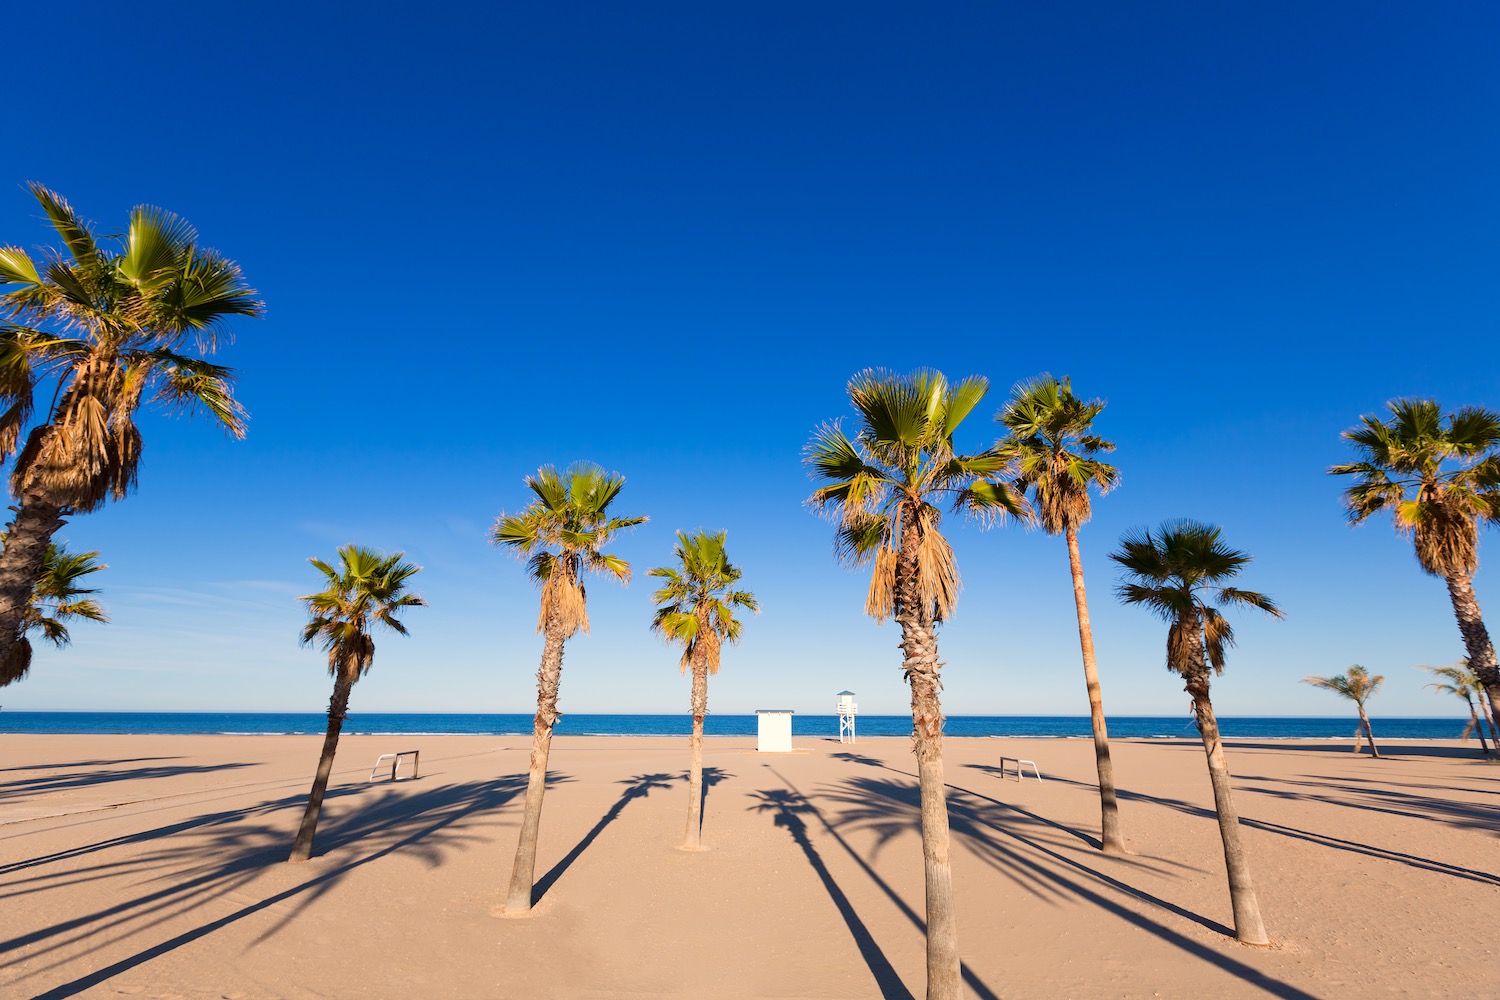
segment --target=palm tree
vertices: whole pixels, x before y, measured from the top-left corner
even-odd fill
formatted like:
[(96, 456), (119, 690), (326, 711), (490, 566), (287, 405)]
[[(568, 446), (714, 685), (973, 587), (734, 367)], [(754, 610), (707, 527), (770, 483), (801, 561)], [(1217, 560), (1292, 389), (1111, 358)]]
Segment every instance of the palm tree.
[(317, 644), (328, 653), (328, 669), (335, 682), (328, 710), (328, 724), (324, 744), (304, 815), (288, 860), (296, 863), (310, 858), (314, 838), (353, 684), (370, 670), (376, 646), (369, 632), (376, 623), (406, 636), (407, 628), (395, 615), (404, 608), (427, 605), (422, 598), (406, 592), (407, 581), (421, 568), (402, 561), (404, 553), (389, 555), (351, 544), (337, 549), (339, 564), (337, 568), (319, 559), (308, 560), (325, 576), (326, 590), (299, 598), (306, 603), (311, 620), (302, 628), (301, 644)]
[(1397, 532), (1413, 536), (1416, 557), (1423, 571), (1445, 580), (1471, 668), (1490, 697), (1492, 725), (1500, 732), (1500, 715), (1494, 709), (1500, 697), (1500, 667), (1471, 582), (1477, 566), (1478, 522), (1500, 523), (1500, 414), (1478, 407), (1464, 407), (1447, 416), (1432, 400), (1402, 399), (1389, 402), (1389, 422), (1367, 414), (1360, 426), (1342, 433), (1361, 456), (1359, 461), (1333, 466), (1329, 474), (1353, 476), (1354, 482), (1343, 492), (1349, 523), (1357, 525), (1380, 511), (1390, 510)]
[(1010, 400), (997, 418), (1011, 432), (1001, 448), (1014, 461), (1017, 473), (1014, 485), (1029, 496), (1046, 533), (1065, 536), (1069, 555), (1087, 695), (1089, 702), (1101, 803), (1101, 847), (1105, 852), (1122, 853), (1126, 850), (1120, 825), (1113, 771), (1078, 542), (1078, 529), (1091, 518), (1090, 485), (1105, 494), (1119, 482), (1118, 470), (1096, 457), (1114, 450), (1114, 444), (1091, 433), (1092, 422), (1105, 408), (1104, 400), (1083, 401), (1072, 393), (1069, 379), (1044, 375), (1015, 387)]
[(919, 779), (927, 925), (927, 997), (946, 1000), (959, 996), (960, 972), (944, 779), (937, 626), (951, 616), (957, 599), (959, 578), (953, 550), (940, 531), (941, 512), (935, 501), (949, 500), (953, 508), (982, 516), (1027, 516), (1026, 502), (1001, 483), (985, 480), (1004, 469), (1005, 459), (993, 450), (967, 456), (954, 450), (953, 434), (986, 393), (989, 382), (974, 375), (952, 385), (938, 371), (920, 370), (904, 375), (873, 368), (854, 375), (847, 387), (859, 424), (852, 439), (837, 421), (818, 428), (809, 444), (806, 459), (818, 485), (808, 502), (837, 519), (836, 553), (847, 566), (874, 564), (865, 610), (879, 623), (892, 616), (901, 628), (904, 675), (909, 682)]
[(1357, 664), (1352, 666), (1344, 673), (1327, 677), (1309, 676), (1303, 678), (1303, 682), (1330, 690), (1356, 703), (1360, 719), (1360, 727), (1357, 731), (1354, 752), (1358, 754), (1362, 737), (1368, 737), (1372, 756), (1379, 759), (1379, 754), (1365, 707), (1366, 700), (1375, 694), (1384, 680), (1383, 675), (1370, 676), (1363, 666)]
[[(1482, 752), (1488, 756), (1490, 750), (1485, 734), (1485, 728), (1474, 703), (1475, 695), (1482, 691), (1477, 678), (1468, 667), (1467, 660), (1461, 658), (1455, 666), (1436, 666), (1424, 665), (1420, 668), (1447, 683), (1435, 682), (1425, 685), (1441, 693), (1454, 695), (1463, 699), (1469, 708), (1471, 719), (1460, 739), (1466, 739), (1471, 731), (1477, 735), (1481, 743)], [(1500, 749), (1500, 735), (1496, 735), (1498, 751)]]
[(15, 659), (21, 670), (13, 675), (0, 675), (0, 687), (22, 680), (28, 673), (31, 660), (29, 639), (25, 633), (36, 632), (59, 648), (69, 646), (71, 639), (66, 622), (76, 617), (106, 623), (110, 620), (100, 604), (88, 595), (97, 593), (97, 589), (81, 587), (78, 583), (83, 577), (108, 568), (97, 560), (98, 552), (69, 553), (63, 545), (54, 542), (48, 545), (41, 569), (34, 585), (32, 599), (27, 607), (22, 636), (19, 642), (27, 647), (26, 655)]
[(617, 531), (647, 522), (645, 517), (610, 518), (609, 507), (624, 486), (625, 478), (589, 463), (576, 463), (560, 474), (553, 466), (545, 466), (524, 481), (537, 498), (517, 515), (501, 514), (491, 532), (492, 541), (528, 558), (527, 566), (541, 593), (537, 630), (545, 637), (538, 677), (538, 697), (524, 815), (505, 910), (508, 915), (529, 914), (534, 881), (536, 851), (552, 732), (560, 716), (557, 706), (565, 641), (580, 631), (589, 631), (583, 571), (599, 572), (628, 583), (630, 572), (629, 562), (601, 550)]
[(707, 713), (707, 678), (719, 671), (722, 640), (737, 643), (744, 624), (733, 615), (736, 607), (759, 613), (758, 603), (750, 591), (733, 589), (743, 573), (728, 561), (725, 546), (727, 532), (711, 534), (701, 531), (691, 536), (679, 531), (674, 551), (676, 566), (652, 568), (647, 574), (665, 581), (651, 598), (657, 606), (651, 627), (667, 641), (682, 644), (681, 671), (692, 671), (691, 705), (694, 725), (690, 742), (689, 802), (684, 850), (700, 850), (704, 719)]
[(1243, 846), (1240, 841), (1238, 815), (1233, 802), (1230, 776), (1210, 696), (1211, 673), (1223, 673), (1227, 648), (1234, 643), (1233, 630), (1218, 608), (1204, 600), (1209, 595), (1221, 606), (1238, 605), (1255, 607), (1279, 619), (1284, 616), (1271, 597), (1223, 584), (1236, 576), (1253, 557), (1223, 545), (1220, 528), (1184, 519), (1164, 523), (1155, 535), (1147, 529), (1127, 533), (1122, 539), (1120, 551), (1110, 554), (1129, 576), (1117, 589), (1122, 603), (1143, 605), (1168, 624), (1167, 667), (1183, 678), (1205, 749), (1225, 858), (1237, 940), (1261, 946), (1268, 943)]
[[(238, 438), (244, 435), (245, 415), (232, 393), (233, 372), (184, 352), (191, 340), (198, 356), (212, 353), (229, 317), (261, 315), (261, 306), (233, 262), (198, 244), (197, 234), (182, 218), (146, 205), (131, 211), (127, 232), (117, 246), (101, 245), (90, 228), (59, 195), (36, 183), (29, 185), (67, 250), (46, 252), (40, 265), (18, 246), (0, 246), (0, 459), (16, 456), (9, 483), (16, 509), (0, 559), (0, 675), (23, 675), (30, 646), (23, 642), (27, 607), (50, 540), (67, 517), (96, 510), (109, 500), (124, 498), (136, 485), (142, 444), (134, 415), (145, 398), (170, 410), (204, 412)], [(49, 400), (33, 423), (37, 398)]]

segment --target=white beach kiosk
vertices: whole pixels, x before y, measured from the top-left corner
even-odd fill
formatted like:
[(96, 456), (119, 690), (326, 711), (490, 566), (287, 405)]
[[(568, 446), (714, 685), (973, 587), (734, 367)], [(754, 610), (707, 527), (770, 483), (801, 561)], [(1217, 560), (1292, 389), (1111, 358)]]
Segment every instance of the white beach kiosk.
[(791, 739), (793, 710), (757, 710), (758, 727), (757, 752), (776, 752), (787, 753), (792, 751)]

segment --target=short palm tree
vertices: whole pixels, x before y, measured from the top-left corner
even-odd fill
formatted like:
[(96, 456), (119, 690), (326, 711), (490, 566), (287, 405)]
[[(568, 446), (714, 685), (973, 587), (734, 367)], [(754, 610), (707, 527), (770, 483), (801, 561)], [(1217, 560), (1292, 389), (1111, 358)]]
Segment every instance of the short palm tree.
[(1091, 516), (1090, 486), (1105, 494), (1119, 482), (1118, 470), (1097, 457), (1114, 450), (1114, 444), (1092, 433), (1092, 422), (1106, 408), (1103, 400), (1086, 401), (1073, 394), (1069, 380), (1045, 375), (1017, 386), (997, 419), (1009, 430), (1009, 437), (1000, 447), (1013, 460), (1016, 473), (1014, 485), (1029, 496), (1045, 532), (1065, 537), (1069, 555), (1083, 665), (1093, 733), (1101, 804), (1101, 848), (1108, 853), (1124, 852), (1113, 771), (1078, 542), (1078, 530)]
[(517, 515), (501, 514), (493, 528), (491, 540), (527, 558), (528, 570), (542, 591), (537, 629), (545, 638), (538, 676), (538, 697), (524, 815), (505, 910), (508, 915), (524, 915), (531, 910), (537, 845), (551, 737), (560, 714), (557, 708), (564, 643), (579, 631), (588, 632), (586, 591), (581, 577), (585, 571), (598, 572), (628, 583), (631, 569), (627, 561), (602, 551), (617, 531), (646, 522), (645, 516), (612, 518), (608, 510), (624, 485), (625, 478), (589, 463), (577, 463), (562, 472), (548, 465), (524, 481), (536, 498)]
[(910, 687), (920, 794), (927, 928), (927, 998), (958, 998), (960, 987), (960, 964), (952, 883), (949, 824), (945, 797), (937, 626), (951, 616), (958, 596), (959, 576), (952, 548), (941, 532), (941, 503), (980, 516), (1027, 516), (1026, 502), (1001, 483), (986, 480), (1003, 470), (1005, 459), (992, 449), (968, 456), (955, 450), (954, 433), (987, 392), (988, 381), (975, 375), (951, 384), (938, 372), (924, 369), (905, 375), (872, 368), (852, 377), (847, 391), (857, 414), (857, 428), (851, 438), (837, 421), (816, 430), (805, 458), (818, 485), (808, 502), (837, 519), (836, 553), (848, 566), (874, 564), (865, 611), (879, 622), (894, 616), (902, 633), (903, 671)]
[(329, 704), (327, 732), (305, 811), (288, 861), (299, 862), (309, 859), (352, 687), (371, 667), (375, 646), (370, 630), (377, 624), (406, 636), (406, 627), (396, 616), (403, 609), (427, 604), (423, 599), (406, 591), (407, 583), (421, 568), (403, 561), (404, 553), (388, 555), (366, 547), (347, 545), (338, 549), (338, 567), (315, 558), (308, 561), (325, 576), (326, 590), (299, 598), (306, 603), (310, 619), (301, 632), (301, 644), (316, 644), (327, 652), (329, 672), (335, 682)]
[(21, 643), (27, 646), (27, 655), (15, 659), (21, 668), (19, 673), (0, 675), (0, 687), (20, 681), (27, 675), (31, 660), (28, 633), (38, 633), (59, 648), (69, 645), (71, 638), (66, 622), (80, 618), (105, 623), (109, 620), (101, 605), (89, 595), (97, 593), (97, 589), (80, 586), (79, 581), (85, 576), (106, 569), (107, 565), (97, 562), (98, 551), (70, 554), (62, 544), (49, 543), (26, 613)]
[[(126, 234), (118, 245), (103, 244), (63, 198), (39, 184), (29, 185), (66, 249), (46, 252), (40, 264), (18, 246), (0, 246), (0, 459), (15, 456), (10, 484), (16, 512), (0, 555), (0, 675), (24, 674), (26, 609), (51, 538), (69, 516), (96, 510), (109, 500), (122, 498), (136, 485), (142, 444), (134, 414), (146, 399), (166, 409), (204, 412), (238, 438), (244, 435), (245, 415), (232, 393), (232, 370), (206, 362), (231, 316), (259, 316), (261, 309), (235, 263), (200, 245), (192, 227), (174, 214), (143, 205), (132, 210)], [(48, 400), (45, 409), (35, 413), (37, 399)]]
[(1240, 841), (1238, 814), (1232, 798), (1231, 780), (1210, 695), (1211, 673), (1222, 673), (1234, 635), (1219, 606), (1252, 606), (1280, 619), (1282, 612), (1267, 595), (1226, 585), (1253, 557), (1224, 545), (1220, 528), (1185, 519), (1164, 523), (1156, 533), (1144, 529), (1123, 536), (1120, 550), (1110, 555), (1128, 575), (1117, 591), (1123, 603), (1143, 605), (1168, 624), (1167, 667), (1182, 677), (1204, 745), (1224, 852), (1237, 940), (1260, 945), (1268, 943), (1244, 849)]
[(1359, 753), (1362, 737), (1368, 737), (1372, 756), (1380, 758), (1364, 703), (1376, 693), (1385, 679), (1383, 675), (1370, 676), (1363, 666), (1357, 664), (1351, 666), (1346, 672), (1327, 677), (1309, 676), (1303, 678), (1303, 682), (1332, 691), (1341, 696), (1355, 702), (1359, 713), (1360, 726), (1356, 733), (1354, 752)]
[[(1490, 750), (1485, 733), (1485, 727), (1476, 708), (1475, 697), (1482, 696), (1478, 679), (1468, 667), (1467, 660), (1461, 658), (1455, 666), (1425, 666), (1420, 667), (1441, 680), (1424, 685), (1444, 694), (1449, 694), (1462, 698), (1468, 707), (1471, 719), (1460, 739), (1466, 739), (1471, 731), (1475, 733), (1481, 743), (1482, 752), (1488, 756)], [(1497, 750), (1500, 750), (1500, 734), (1496, 734)]]
[(1492, 724), (1500, 728), (1495, 706), (1500, 700), (1500, 667), (1471, 582), (1477, 566), (1478, 525), (1500, 523), (1500, 414), (1478, 407), (1464, 407), (1448, 415), (1432, 400), (1401, 399), (1389, 402), (1390, 420), (1364, 415), (1360, 426), (1342, 433), (1360, 455), (1359, 461), (1333, 466), (1329, 474), (1351, 476), (1354, 482), (1343, 493), (1349, 522), (1357, 525), (1378, 512), (1389, 510), (1399, 533), (1412, 535), (1418, 563), (1426, 573), (1444, 578), (1471, 667), (1490, 698)]
[(736, 607), (758, 613), (759, 606), (751, 591), (734, 589), (743, 573), (726, 559), (726, 532), (691, 534), (677, 532), (676, 565), (654, 568), (647, 573), (664, 581), (652, 598), (657, 607), (650, 627), (667, 641), (683, 646), (680, 668), (692, 674), (691, 705), (693, 724), (690, 742), (689, 801), (684, 850), (701, 849), (703, 744), (704, 719), (707, 713), (707, 678), (719, 670), (722, 641), (737, 643), (744, 626), (734, 615)]

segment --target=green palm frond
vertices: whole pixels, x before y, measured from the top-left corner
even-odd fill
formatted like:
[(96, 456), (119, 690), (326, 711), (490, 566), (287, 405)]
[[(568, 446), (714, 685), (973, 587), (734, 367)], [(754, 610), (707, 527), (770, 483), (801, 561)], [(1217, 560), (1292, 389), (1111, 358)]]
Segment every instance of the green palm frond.
[(1158, 530), (1134, 529), (1122, 538), (1119, 550), (1109, 555), (1126, 573), (1116, 591), (1122, 603), (1142, 605), (1168, 624), (1167, 666), (1190, 680), (1206, 684), (1207, 669), (1221, 674), (1226, 664), (1226, 650), (1234, 644), (1234, 631), (1217, 606), (1208, 605), (1205, 598), (1211, 594), (1220, 605), (1254, 607), (1277, 618), (1284, 617), (1278, 605), (1267, 594), (1216, 584), (1238, 575), (1252, 557), (1223, 545), (1220, 528), (1186, 519), (1165, 522)]
[[(836, 420), (817, 427), (806, 449), (805, 462), (815, 483), (808, 504), (836, 520), (835, 553), (848, 566), (874, 562), (866, 611), (879, 621), (896, 610), (897, 590), (908, 593), (914, 602), (940, 601), (930, 612), (937, 621), (950, 614), (959, 589), (953, 553), (938, 529), (938, 500), (983, 519), (1001, 516), (1025, 517), (1024, 503), (1010, 493), (982, 481), (1003, 469), (1009, 459), (993, 448), (969, 455), (955, 451), (953, 432), (984, 398), (989, 382), (975, 375), (951, 383), (936, 370), (920, 369), (903, 375), (874, 367), (855, 374), (846, 388), (858, 422), (852, 436)], [(897, 556), (909, 531), (913, 550), (927, 553), (912, 580), (896, 585)], [(942, 578), (921, 578), (923, 573), (941, 573)]]
[(1349, 523), (1357, 525), (1376, 513), (1388, 510), (1399, 533), (1412, 535), (1418, 563), (1428, 573), (1444, 577), (1472, 572), (1477, 565), (1477, 524), (1500, 522), (1500, 414), (1471, 405), (1446, 416), (1434, 400), (1398, 399), (1387, 404), (1389, 418), (1365, 415), (1359, 426), (1344, 432), (1343, 437), (1353, 445), (1359, 460), (1333, 466), (1328, 473), (1352, 479), (1342, 494)]
[(584, 571), (604, 574), (628, 583), (631, 571), (628, 561), (602, 551), (615, 533), (647, 522), (647, 517), (612, 517), (608, 510), (624, 486), (624, 477), (587, 462), (579, 462), (561, 471), (549, 464), (524, 480), (535, 499), (518, 514), (500, 514), (489, 535), (494, 543), (528, 557), (527, 567), (533, 580), (541, 586), (542, 597), (537, 630), (543, 631), (552, 616), (567, 636), (588, 628), (585, 592), (580, 574)]
[[(260, 316), (261, 306), (233, 262), (196, 245), (197, 233), (176, 215), (148, 207), (134, 209), (126, 236), (101, 241), (63, 198), (39, 184), (29, 185), (64, 244), (64, 251), (47, 251), (40, 266), (14, 247), (0, 250), (0, 284), (10, 289), (0, 296), (0, 383), (0, 454), (17, 453), (12, 472), (13, 492), (39, 491), (56, 505), (86, 511), (129, 492), (137, 480), (141, 448), (134, 412), (146, 398), (167, 409), (204, 410), (238, 437), (244, 434), (245, 414), (231, 392), (232, 372), (175, 351), (186, 335), (197, 333), (200, 354), (212, 351), (221, 325), (233, 316)], [(53, 403), (37, 415), (35, 394), (40, 392)], [(41, 423), (26, 431), (35, 413)]]
[(1385, 679), (1383, 675), (1370, 675), (1363, 666), (1356, 664), (1343, 673), (1325, 677), (1311, 675), (1303, 678), (1303, 683), (1329, 690), (1356, 703), (1362, 707), (1367, 699), (1376, 693)]
[(298, 598), (306, 605), (310, 618), (299, 633), (302, 645), (316, 644), (327, 653), (329, 674), (347, 673), (351, 682), (370, 670), (375, 646), (370, 630), (376, 623), (405, 636), (407, 628), (395, 615), (403, 609), (427, 605), (423, 599), (407, 591), (407, 583), (421, 568), (403, 561), (404, 553), (389, 555), (371, 548), (350, 544), (337, 549), (337, 566), (313, 557), (308, 562), (324, 576), (325, 590)]
[(759, 614), (759, 605), (752, 593), (733, 587), (742, 577), (741, 570), (728, 561), (726, 545), (727, 533), (699, 531), (693, 534), (679, 531), (674, 549), (675, 564), (652, 568), (647, 574), (665, 581), (651, 598), (657, 606), (651, 626), (666, 642), (681, 645), (683, 649), (680, 666), (683, 671), (699, 663), (710, 673), (716, 673), (719, 666), (720, 639), (737, 643), (744, 627), (734, 614), (736, 607)]

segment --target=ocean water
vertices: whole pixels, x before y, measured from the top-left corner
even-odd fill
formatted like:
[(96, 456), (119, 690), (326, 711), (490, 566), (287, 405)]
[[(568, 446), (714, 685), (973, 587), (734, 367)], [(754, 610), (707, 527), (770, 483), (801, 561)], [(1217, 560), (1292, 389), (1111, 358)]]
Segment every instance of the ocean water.
[[(0, 711), (0, 734), (132, 734), (147, 735), (234, 734), (272, 735), (324, 733), (327, 718), (321, 713), (181, 713)], [(532, 717), (528, 714), (421, 713), (350, 713), (342, 731), (351, 734), (429, 734), (522, 735), (531, 733)], [(945, 734), (958, 737), (1088, 737), (1091, 733), (1088, 716), (958, 716), (946, 719)], [(1226, 737), (1275, 739), (1352, 738), (1357, 721), (1354, 716), (1310, 717), (1229, 717), (1219, 717), (1221, 730)], [(555, 730), (560, 735), (685, 735), (691, 731), (691, 718), (685, 714), (565, 714)], [(1462, 718), (1374, 718), (1371, 723), (1379, 739), (1457, 739), (1469, 720)], [(1120, 738), (1196, 738), (1191, 719), (1186, 716), (1121, 716), (1108, 718), (1109, 735)], [(704, 731), (711, 736), (754, 736), (757, 729), (756, 715), (708, 715)], [(911, 734), (910, 716), (858, 716), (857, 734), (867, 736), (901, 736)], [(793, 736), (838, 736), (836, 715), (793, 715)]]

